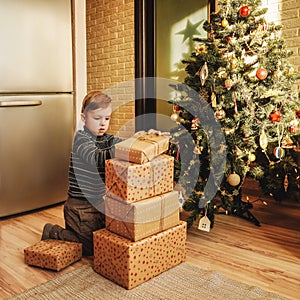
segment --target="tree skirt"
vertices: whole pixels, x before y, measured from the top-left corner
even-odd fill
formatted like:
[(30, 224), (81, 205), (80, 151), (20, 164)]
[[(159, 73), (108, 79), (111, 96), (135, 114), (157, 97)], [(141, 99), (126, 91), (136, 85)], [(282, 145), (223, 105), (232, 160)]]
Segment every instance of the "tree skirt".
[(130, 290), (126, 290), (95, 272), (90, 265), (85, 265), (68, 273), (59, 276), (49, 281), (10, 298), (10, 300), (33, 299), (43, 300), (82, 299), (101, 299), (110, 300), (123, 299), (138, 300), (145, 299), (149, 300), (154, 299), (159, 299), (182, 300), (186, 299), (193, 300), (208, 300), (212, 299), (229, 300), (234, 299), (239, 300), (243, 299), (280, 300), (288, 299), (278, 295), (264, 290), (258, 287), (248, 285), (228, 278), (215, 271), (206, 271), (187, 263), (183, 263), (173, 268)]

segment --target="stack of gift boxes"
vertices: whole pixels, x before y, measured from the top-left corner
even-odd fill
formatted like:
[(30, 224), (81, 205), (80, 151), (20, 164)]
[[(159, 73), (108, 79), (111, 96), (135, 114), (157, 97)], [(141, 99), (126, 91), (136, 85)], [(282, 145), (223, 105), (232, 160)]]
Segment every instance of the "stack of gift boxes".
[(163, 153), (168, 149), (169, 137), (155, 133), (144, 133), (139, 136), (130, 138), (116, 145), (115, 158), (106, 161), (106, 181), (107, 193), (105, 197), (106, 228), (94, 232), (94, 270), (105, 277), (126, 288), (130, 289), (173, 267), (185, 260), (186, 252), (186, 223), (179, 220), (179, 209), (178, 192), (173, 191), (174, 158)]

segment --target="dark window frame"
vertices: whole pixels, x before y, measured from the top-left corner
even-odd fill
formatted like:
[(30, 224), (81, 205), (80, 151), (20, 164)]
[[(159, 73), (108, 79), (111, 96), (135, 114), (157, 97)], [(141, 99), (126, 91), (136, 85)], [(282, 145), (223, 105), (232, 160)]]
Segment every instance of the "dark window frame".
[[(155, 0), (134, 0), (135, 42), (135, 76), (136, 80), (135, 93), (135, 111), (136, 121), (135, 123), (136, 131), (145, 130), (156, 127), (156, 121), (155, 116), (156, 110), (155, 87), (155, 81), (154, 79), (156, 75), (155, 64), (156, 59), (155, 54), (155, 34), (156, 30), (155, 25)], [(208, 12), (216, 11), (216, 0), (208, 0)], [(148, 114), (151, 114), (151, 118), (143, 117)]]

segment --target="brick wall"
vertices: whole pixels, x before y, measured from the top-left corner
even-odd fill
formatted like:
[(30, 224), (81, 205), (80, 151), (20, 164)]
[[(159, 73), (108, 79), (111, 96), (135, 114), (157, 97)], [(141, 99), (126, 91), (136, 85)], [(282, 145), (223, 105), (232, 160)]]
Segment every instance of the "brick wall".
[[(268, 8), (267, 19), (270, 23), (270, 21), (283, 25), (282, 34), (288, 48), (293, 51), (293, 55), (290, 59), (290, 62), (294, 65), (295, 71), (300, 72), (300, 0), (262, 0), (263, 6)], [(300, 79), (296, 83), (295, 88), (300, 89)]]
[[(281, 23), (284, 27), (283, 28), (283, 36), (289, 49), (291, 49), (294, 53), (290, 60), (294, 65), (296, 71), (300, 72), (300, 0), (282, 0), (282, 3), (278, 6), (281, 13)], [(297, 87), (300, 92), (300, 80), (297, 80)]]
[(134, 119), (135, 115), (134, 98), (134, 81), (135, 77), (134, 54), (134, 0), (86, 0), (87, 44), (87, 91), (98, 89), (103, 90), (113, 98), (113, 113), (109, 132), (125, 138), (133, 134), (134, 130)]

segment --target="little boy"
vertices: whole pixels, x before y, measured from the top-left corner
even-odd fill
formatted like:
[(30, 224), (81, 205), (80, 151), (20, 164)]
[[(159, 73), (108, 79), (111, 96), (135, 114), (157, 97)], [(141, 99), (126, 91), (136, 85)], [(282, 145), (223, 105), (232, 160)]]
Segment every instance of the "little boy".
[(65, 228), (58, 225), (54, 225), (49, 223), (44, 226), (42, 240), (49, 239), (54, 239), (70, 241), (82, 243), (83, 247), (83, 255), (88, 256), (93, 255), (93, 231), (105, 227), (105, 211), (103, 197), (106, 191), (105, 186), (105, 160), (114, 157), (114, 144), (122, 140), (106, 133), (109, 126), (112, 111), (111, 98), (99, 91), (92, 91), (85, 96), (82, 103), (81, 118), (84, 123), (84, 128), (76, 133), (74, 138), (69, 170), (69, 181), (68, 198), (64, 205), (64, 210)]

